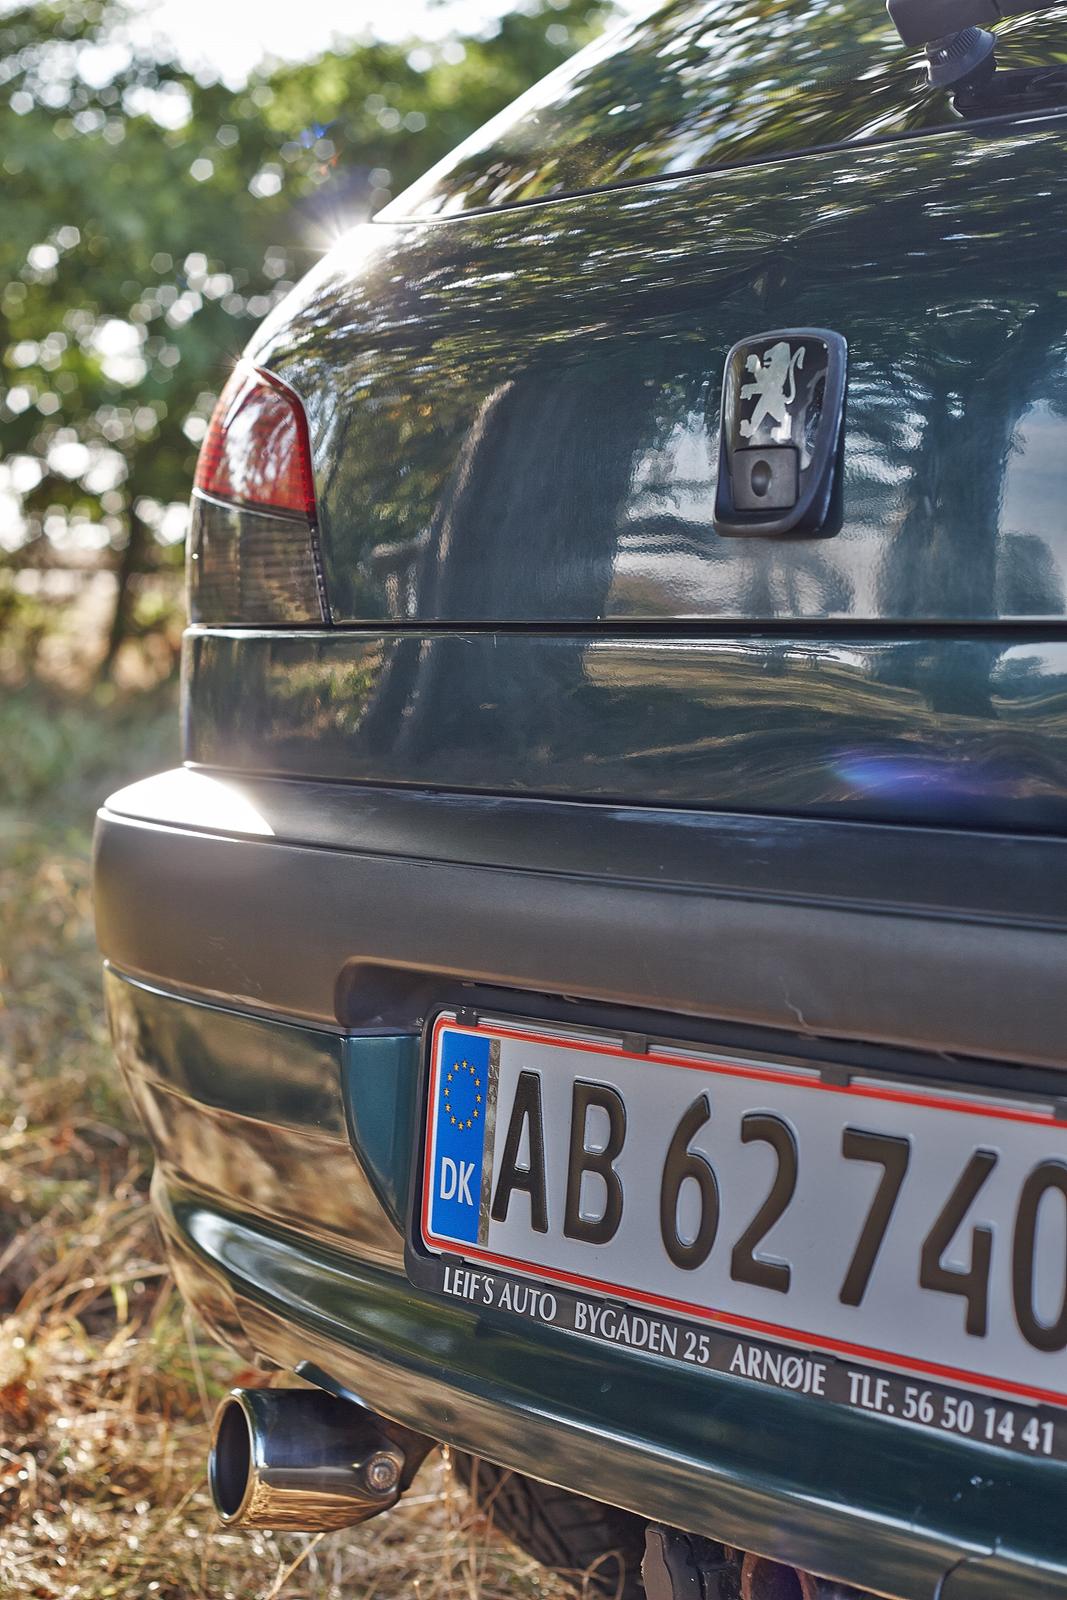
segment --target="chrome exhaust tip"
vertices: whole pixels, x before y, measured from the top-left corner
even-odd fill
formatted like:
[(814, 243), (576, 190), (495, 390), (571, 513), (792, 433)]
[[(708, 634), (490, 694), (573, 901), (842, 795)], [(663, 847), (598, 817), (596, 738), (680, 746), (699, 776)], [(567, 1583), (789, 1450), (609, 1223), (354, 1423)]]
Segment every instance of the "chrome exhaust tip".
[(352, 1526), (394, 1506), (431, 1442), (422, 1440), (412, 1455), (384, 1430), (391, 1425), (361, 1406), (318, 1390), (235, 1389), (220, 1403), (214, 1419), (208, 1464), (209, 1486), (217, 1515), (223, 1526), (313, 1532)]

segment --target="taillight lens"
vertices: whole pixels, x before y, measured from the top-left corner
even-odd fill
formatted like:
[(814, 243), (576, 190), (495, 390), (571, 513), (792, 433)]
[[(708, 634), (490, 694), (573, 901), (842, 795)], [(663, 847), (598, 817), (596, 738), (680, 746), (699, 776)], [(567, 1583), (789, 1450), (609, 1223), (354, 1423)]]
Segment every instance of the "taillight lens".
[(313, 623), (327, 620), (318, 550), (315, 500), (307, 420), (297, 394), (271, 373), (243, 364), (236, 369), (220, 395), (201, 448), (195, 476), (188, 563), (190, 615), (193, 621), (211, 624)]
[(240, 366), (225, 386), (214, 409), (198, 460), (194, 486), (205, 494), (315, 519), (315, 504), (307, 426), (302, 406), (294, 393), (269, 374)]

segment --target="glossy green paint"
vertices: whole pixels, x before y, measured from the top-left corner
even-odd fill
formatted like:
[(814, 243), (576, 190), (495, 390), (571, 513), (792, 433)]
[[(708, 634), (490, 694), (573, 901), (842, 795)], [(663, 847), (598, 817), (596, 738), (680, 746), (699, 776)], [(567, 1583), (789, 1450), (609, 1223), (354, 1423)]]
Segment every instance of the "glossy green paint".
[[(1013, 1594), (1059, 1593), (1067, 1573), (1040, 1565), (1049, 1527), (1057, 1524), (1063, 1470), (719, 1375), (686, 1369), (654, 1356), (594, 1345), (572, 1334), (414, 1290), (404, 1276), (395, 1215), (408, 1175), (416, 1108), (418, 1045), (410, 1036), (338, 1036), (189, 1001), (108, 972), (109, 1015), (119, 1057), (157, 1149), (153, 1198), (186, 1295), (229, 1340), (291, 1366), (308, 1359), (397, 1419), (509, 1465), (537, 1467), (554, 1482), (597, 1491), (624, 1506), (893, 1594), (932, 1600), (942, 1575), (965, 1554), (980, 1561), (1000, 1539), (1013, 1551)], [(259, 1126), (275, 1139), (271, 1155), (290, 1193), (284, 1211), (268, 1188), (252, 1128)], [(338, 1207), (338, 1189), (353, 1211), (347, 1229), (322, 1224)], [(293, 1146), (289, 1134), (319, 1135), (318, 1151)], [(352, 1139), (331, 1150), (345, 1111)], [(861, 1534), (853, 1516), (858, 1496), (865, 1507)], [(167, 1115), (154, 1115), (165, 1088)]]
[(337, 1091), (342, 1048), (340, 1039), (324, 1031), (269, 1022), (248, 1014), (195, 1003), (176, 1005), (171, 996), (106, 969), (104, 983), (110, 1029), (124, 1070), (140, 1085), (225, 1118), (250, 1118), (264, 1125), (339, 1144), (347, 1130)]
[[(1017, 112), (1063, 103), (1067, 54), (1067, 12), (1061, 7), (1009, 21), (997, 29), (998, 80), (959, 110), (946, 93), (930, 86), (923, 58), (906, 50), (881, 0), (734, 0), (727, 6), (711, 6), (707, 0), (674, 0), (647, 16), (638, 16), (590, 46), (460, 147), (381, 213), (386, 217), (443, 217), (707, 169), (768, 162), (819, 147), (872, 144), (958, 127), (962, 116), (987, 118), (1003, 112), (1010, 97)], [(1021, 80), (1033, 68), (1044, 74), (1041, 84)]]
[[(357, 1252), (363, 1260), (401, 1270), (403, 1249), (397, 1221), (378, 1199), (378, 1190), (388, 1193), (371, 1159), (364, 1167), (352, 1152), (341, 1089), (341, 1073), (352, 1071), (353, 1049), (336, 1033), (273, 1021), (190, 1000), (179, 1000), (109, 969), (104, 980), (110, 1030), (119, 1065), (154, 1146), (160, 1186), (187, 1185), (225, 1199), (227, 1205), (304, 1232), (309, 1242)], [(395, 1095), (393, 1067), (411, 1041), (389, 1048), (377, 1039), (367, 1047), (372, 1066), (384, 1060), (382, 1080)], [(373, 1117), (367, 1134), (373, 1154), (383, 1153)]]
[(770, 813), (1063, 830), (1067, 825), (1067, 639), (1050, 631), (1002, 629), (971, 635), (956, 630), (836, 635), (828, 629), (789, 635), (525, 632), (368, 633), (349, 630), (279, 633), (195, 632), (186, 639), (187, 757), (209, 767), (296, 776)]
[(341, 1082), (347, 1125), (352, 1145), (382, 1207), (399, 1232), (405, 1229), (415, 1135), (417, 1088), (420, 1070), (420, 1042), (417, 1035), (351, 1035), (342, 1040)]
[[(301, 392), (311, 417), (328, 596), (334, 620), (526, 625), (684, 619), (745, 623), (986, 623), (999, 619), (1063, 619), (1067, 611), (1067, 307), (1061, 249), (1067, 221), (1067, 137), (1054, 119), (1025, 127), (986, 126), (882, 147), (845, 150), (441, 222), (372, 224), (348, 237), (303, 283), (267, 326), (253, 353)], [(829, 538), (728, 539), (712, 528), (724, 355), (735, 341), (765, 329), (802, 325), (832, 327), (850, 344), (841, 530)]]

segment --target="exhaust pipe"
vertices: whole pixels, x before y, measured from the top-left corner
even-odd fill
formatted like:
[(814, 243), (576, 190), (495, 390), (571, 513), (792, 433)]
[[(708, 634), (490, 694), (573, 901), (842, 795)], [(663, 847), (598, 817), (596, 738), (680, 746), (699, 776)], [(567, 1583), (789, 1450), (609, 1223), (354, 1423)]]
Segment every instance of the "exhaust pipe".
[(314, 1389), (235, 1389), (221, 1402), (214, 1419), (208, 1465), (209, 1484), (216, 1512), (223, 1526), (311, 1532), (341, 1528), (365, 1521), (394, 1505), (431, 1447), (432, 1442), (388, 1422), (358, 1404)]

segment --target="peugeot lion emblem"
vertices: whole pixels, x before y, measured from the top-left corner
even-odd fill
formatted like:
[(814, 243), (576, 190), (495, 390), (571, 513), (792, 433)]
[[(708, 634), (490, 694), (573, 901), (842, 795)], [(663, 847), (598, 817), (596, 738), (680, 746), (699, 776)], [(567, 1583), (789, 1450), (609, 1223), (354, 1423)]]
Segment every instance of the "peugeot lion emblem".
[(848, 349), (844, 337), (829, 330), (801, 328), (763, 333), (738, 342), (727, 356), (723, 387), (719, 470), (714, 525), (723, 536), (825, 535), (836, 531)]

